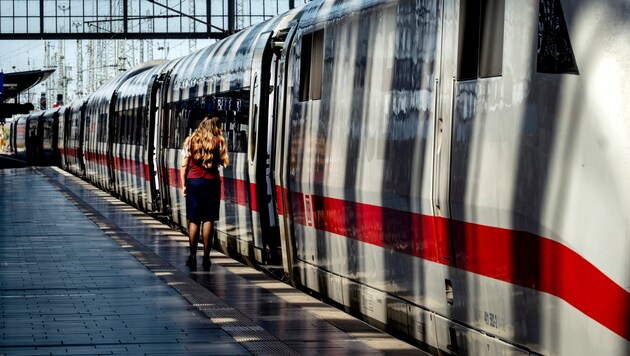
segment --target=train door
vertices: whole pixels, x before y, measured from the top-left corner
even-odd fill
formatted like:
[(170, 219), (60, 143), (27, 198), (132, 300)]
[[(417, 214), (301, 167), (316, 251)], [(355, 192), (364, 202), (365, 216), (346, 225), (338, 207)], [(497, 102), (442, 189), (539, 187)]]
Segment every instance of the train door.
[(450, 203), (450, 174), (452, 115), (452, 111), (454, 100), (454, 91), (456, 76), (456, 63), (458, 28), (456, 21), (459, 5), (459, 0), (444, 1), (444, 7), (442, 12), (441, 41), (442, 46), (439, 53), (440, 58), (437, 62), (440, 67), (436, 70), (437, 76), (434, 83), (435, 97), (434, 153), (433, 188), (432, 199), (439, 261), (446, 264), (454, 264), (454, 255), (450, 220), (451, 216)]
[(58, 164), (63, 170), (67, 169), (66, 154), (66, 141), (67, 137), (66, 130), (67, 125), (66, 118), (67, 113), (69, 112), (68, 107), (65, 106), (60, 109), (58, 117), (58, 149), (59, 159)]
[(14, 151), (17, 158), (26, 161), (28, 157), (26, 150), (26, 144), (28, 135), (27, 124), (27, 120), (28, 116), (22, 116), (15, 120), (14, 146)]
[(172, 67), (158, 77), (155, 84), (157, 88), (155, 92), (156, 103), (155, 122), (155, 148), (156, 172), (155, 183), (159, 193), (159, 198), (157, 204), (159, 204), (159, 211), (172, 220), (170, 194), (169, 190), (170, 176), (168, 158), (168, 145), (170, 117), (169, 108), (167, 102), (168, 89), (171, 79), (170, 75)]
[(150, 192), (149, 200), (150, 210), (158, 212), (161, 211), (160, 196), (160, 182), (157, 171), (157, 151), (156, 146), (159, 141), (158, 120), (158, 113), (157, 100), (161, 94), (161, 89), (157, 81), (157, 75), (153, 75), (150, 82), (152, 83), (145, 97), (147, 114), (147, 135), (146, 140), (147, 160), (149, 176)]
[[(442, 43), (439, 75), (436, 81), (437, 101), (435, 133), (434, 178), (434, 192), (433, 197), (438, 236), (438, 248), (441, 262), (457, 266), (456, 255), (467, 248), (456, 222), (464, 220), (466, 207), (471, 205), (467, 192), (467, 180), (473, 165), (471, 158), (474, 153), (477, 160), (485, 155), (492, 156), (497, 147), (487, 142), (477, 142), (480, 152), (474, 152), (470, 136), (473, 128), (476, 112), (484, 109), (476, 107), (476, 103), (484, 92), (495, 90), (500, 82), (502, 67), (505, 0), (495, 0), (482, 2), (469, 0), (445, 0), (442, 18)], [(456, 133), (458, 140), (452, 139)], [(491, 196), (489, 192), (481, 196)]]
[(275, 137), (273, 129), (274, 125), (274, 118), (273, 111), (269, 110), (269, 103), (272, 102), (275, 89), (275, 71), (277, 67), (275, 57), (270, 46), (272, 32), (266, 32), (259, 35), (256, 44), (252, 61), (250, 101), (250, 116), (248, 153), (250, 188), (254, 224), (260, 228), (253, 228), (255, 247), (263, 249), (262, 262), (269, 264), (278, 264), (282, 259), (277, 219), (278, 221), (274, 190), (275, 188), (273, 173), (272, 150)]
[(114, 142), (116, 137), (118, 136), (118, 123), (116, 109), (118, 95), (116, 91), (111, 95), (112, 97), (109, 105), (108, 118), (107, 123), (109, 124), (106, 130), (107, 139), (106, 148), (106, 157), (108, 176), (110, 191), (119, 194), (119, 185), (117, 181), (117, 176), (116, 171)]
[(67, 169), (66, 154), (66, 148), (67, 132), (66, 134), (67, 122), (66, 117), (69, 112), (68, 107), (63, 106), (59, 111), (58, 116), (58, 152), (58, 162), (59, 166), (63, 169)]
[(45, 133), (44, 127), (45, 123), (44, 112), (37, 119), (36, 123), (37, 123), (36, 129), (37, 139), (37, 155), (35, 158), (37, 163), (41, 165), (45, 157), (44, 150), (44, 131)]
[(79, 175), (81, 177), (85, 177), (86, 175), (85, 157), (84, 148), (84, 138), (86, 134), (86, 129), (85, 131), (86, 123), (86, 117), (87, 101), (84, 101), (79, 109), (77, 122), (78, 126), (79, 134), (78, 138), (75, 139), (76, 145), (76, 158), (78, 163)]
[[(485, 245), (475, 240), (480, 236), (466, 222), (493, 224), (502, 214), (494, 209), (494, 205), (501, 199), (496, 188), (501, 186), (501, 169), (496, 166), (501, 154), (500, 150), (510, 145), (496, 144), (501, 130), (510, 130), (509, 126), (501, 127), (499, 122), (507, 123), (510, 119), (502, 115), (502, 106), (511, 106), (511, 93), (507, 95), (501, 78), (503, 51), (503, 40), (505, 0), (448, 0), (443, 2), (441, 53), (439, 75), (436, 82), (437, 102), (435, 133), (434, 208), (440, 262), (460, 268), (447, 270), (445, 276), (446, 298), (450, 317), (455, 320), (469, 320), (471, 311), (488, 304), (496, 304), (499, 292), (489, 285), (484, 286), (482, 297), (477, 286), (471, 284), (472, 278), (461, 271), (479, 262), (474, 254), (487, 254), (482, 258), (502, 257), (498, 253), (477, 250)], [(458, 340), (466, 339), (453, 323), (436, 320), (438, 348), (456, 350)], [(486, 315), (495, 315), (496, 309), (487, 309)], [(456, 303), (457, 298), (466, 298), (466, 303)]]
[(293, 270), (293, 258), (294, 254), (291, 230), (287, 201), (284, 194), (288, 189), (286, 175), (288, 171), (286, 153), (287, 136), (289, 131), (287, 124), (288, 120), (287, 109), (287, 91), (289, 86), (288, 65), (288, 58), (291, 45), (297, 26), (277, 32), (279, 33), (272, 39), (274, 54), (272, 64), (275, 71), (274, 79), (273, 104), (273, 111), (269, 113), (274, 117), (273, 128), (275, 135), (272, 152), (276, 155), (273, 158), (274, 176), (276, 187), (276, 194), (275, 198), (278, 217), (279, 235), (282, 253), (282, 261), (284, 272), (289, 276), (289, 280), (293, 280), (292, 276)]
[(51, 152), (52, 156), (51, 161), (51, 165), (56, 166), (60, 164), (59, 141), (60, 134), (59, 127), (60, 117), (62, 116), (61, 109), (53, 114), (53, 120), (51, 129), (52, 131), (52, 141), (51, 146), (52, 144)]
[(26, 148), (27, 156), (27, 161), (32, 164), (38, 163), (41, 143), (41, 133), (39, 121), (40, 121), (40, 117), (34, 116), (29, 116), (27, 120), (27, 142)]

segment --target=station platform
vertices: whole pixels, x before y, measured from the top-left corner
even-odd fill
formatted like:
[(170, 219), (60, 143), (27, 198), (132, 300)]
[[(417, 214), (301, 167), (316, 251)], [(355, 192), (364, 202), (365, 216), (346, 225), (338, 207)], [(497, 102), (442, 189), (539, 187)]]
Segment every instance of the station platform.
[(0, 354), (13, 355), (83, 354), (258, 355), (429, 355), (409, 344), (395, 338), (266, 274), (244, 265), (216, 251), (211, 252), (212, 267), (208, 270), (190, 268), (185, 265), (188, 248), (188, 237), (81, 180), (55, 167), (0, 169)]

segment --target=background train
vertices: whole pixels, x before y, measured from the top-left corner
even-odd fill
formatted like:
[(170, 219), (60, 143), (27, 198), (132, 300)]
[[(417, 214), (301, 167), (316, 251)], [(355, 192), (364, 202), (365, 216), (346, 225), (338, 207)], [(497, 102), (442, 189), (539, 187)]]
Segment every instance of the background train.
[(20, 118), (12, 127), (15, 152), (27, 158), (26, 139), (32, 131), (40, 140), (33, 158), (48, 159), (143, 210), (184, 227), (184, 203), (177, 174), (183, 140), (207, 112), (221, 116), (232, 164), (223, 171), (223, 203), (217, 231), (221, 247), (266, 268), (281, 267), (289, 282), (309, 290), (386, 329), (401, 333), (437, 354), (502, 355), (625, 355), (630, 354), (630, 186), (626, 180), (630, 175), (630, 6), (623, 1), (571, 0), (352, 0), (344, 1), (314, 1), (177, 60), (149, 63), (115, 78), (90, 96), (64, 107)]

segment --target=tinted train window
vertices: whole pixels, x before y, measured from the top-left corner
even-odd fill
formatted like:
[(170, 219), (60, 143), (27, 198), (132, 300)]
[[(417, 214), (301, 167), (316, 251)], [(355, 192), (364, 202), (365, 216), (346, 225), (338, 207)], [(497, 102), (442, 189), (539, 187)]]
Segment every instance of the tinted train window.
[(300, 62), (300, 91), (299, 93), (300, 101), (315, 100), (321, 99), (321, 92), (323, 69), (324, 47), (324, 30), (320, 30), (313, 33), (303, 35), (302, 40)]
[(539, 24), (538, 41), (537, 64), (537, 71), (544, 73), (568, 73), (579, 74), (568, 32), (560, 1), (556, 0), (540, 0), (539, 9)]
[(122, 123), (121, 127), (122, 139), (122, 143), (124, 144), (128, 144), (129, 142), (129, 128), (130, 120), (126, 110), (124, 110), (122, 116)]
[(112, 123), (110, 126), (109, 131), (110, 129), (110, 135), (112, 135), (112, 139), (111, 139), (113, 143), (120, 143), (121, 140), (119, 126), (120, 128), (120, 123), (121, 119), (119, 111), (115, 111), (113, 116)]
[(173, 116), (175, 120), (174, 121), (173, 132), (171, 136), (173, 144), (173, 148), (182, 148), (184, 140), (187, 136), (186, 129), (187, 114), (187, 110), (183, 109), (178, 110), (176, 115)]
[(248, 87), (243, 89), (230, 92), (221, 93), (216, 95), (205, 98), (205, 110), (212, 115), (217, 116), (221, 119), (221, 126), (228, 148), (228, 152), (247, 152), (249, 128), (249, 105), (250, 91)]
[(222, 93), (214, 95), (176, 103), (171, 105), (168, 141), (168, 148), (182, 148), (185, 138), (195, 130), (206, 115), (220, 117), (222, 131), (230, 152), (247, 152), (247, 145), (249, 117), (249, 98), (250, 92), (248, 88), (230, 92)]
[(504, 20), (505, 0), (461, 0), (460, 5), (459, 56), (458, 61), (458, 79), (462, 80), (498, 76), (502, 74)]
[(105, 142), (106, 140), (106, 135), (108, 130), (106, 124), (107, 126), (108, 121), (107, 120), (107, 114), (105, 113), (101, 113), (103, 114), (100, 114), (99, 124), (97, 128), (98, 132), (97, 134), (99, 143), (100, 142)]
[(140, 145), (145, 145), (144, 134), (145, 132), (143, 112), (143, 109), (144, 108), (140, 107), (135, 109), (134, 123), (135, 127), (135, 144)]
[(223, 127), (224, 135), (228, 145), (228, 151), (233, 152), (247, 152), (248, 135), (249, 127), (249, 91), (244, 91), (240, 93), (233, 93), (232, 97), (229, 98), (229, 104), (224, 112), (224, 123)]
[(170, 117), (171, 117), (169, 128), (169, 139), (168, 148), (183, 148), (184, 141), (198, 125), (203, 117), (199, 109), (194, 101), (184, 101), (173, 104)]

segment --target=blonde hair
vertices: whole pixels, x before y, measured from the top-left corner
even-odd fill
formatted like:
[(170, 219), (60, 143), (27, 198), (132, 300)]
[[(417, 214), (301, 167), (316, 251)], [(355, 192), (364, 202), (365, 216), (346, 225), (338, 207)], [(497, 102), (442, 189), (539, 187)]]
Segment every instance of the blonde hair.
[(225, 167), (229, 164), (229, 159), (227, 154), (227, 150), (222, 132), (218, 124), (219, 118), (215, 117), (206, 116), (199, 125), (199, 126), (186, 140), (184, 144), (186, 149), (187, 144), (191, 152), (191, 158), (195, 160), (198, 165), (206, 169), (210, 169), (213, 168), (214, 157), (213, 158), (214, 142), (213, 138), (216, 137), (220, 140), (219, 147), (220, 156), (217, 163)]

